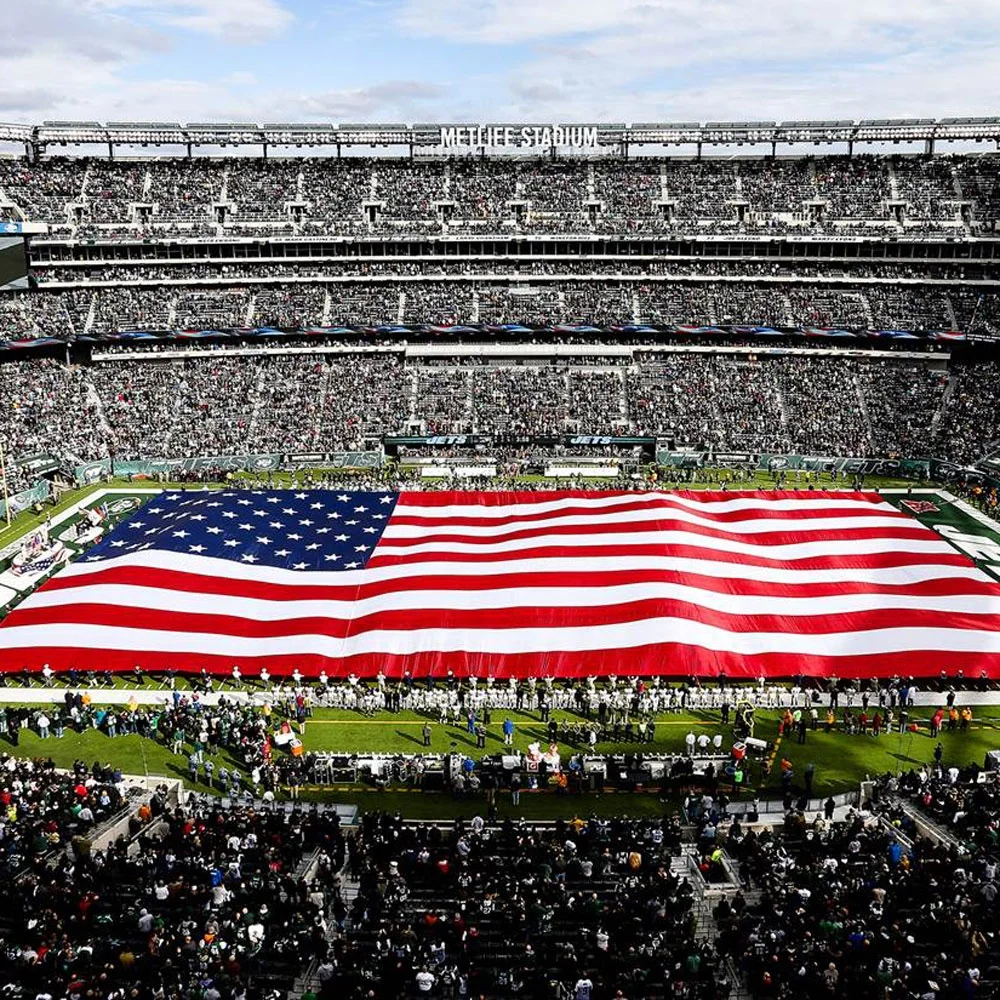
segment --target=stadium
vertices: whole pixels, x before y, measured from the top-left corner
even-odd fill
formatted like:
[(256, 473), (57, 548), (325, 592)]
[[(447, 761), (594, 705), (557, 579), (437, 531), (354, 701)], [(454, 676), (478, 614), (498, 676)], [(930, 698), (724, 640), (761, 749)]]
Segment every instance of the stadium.
[(0, 977), (11, 1000), (473, 997), (605, 1000), (869, 995), (944, 1000), (998, 996), (997, 831), (1000, 820), (1000, 370), (1000, 117), (612, 123), (290, 124), (51, 121), (0, 127), (0, 683), (0, 858), (12, 904), (0, 918)]

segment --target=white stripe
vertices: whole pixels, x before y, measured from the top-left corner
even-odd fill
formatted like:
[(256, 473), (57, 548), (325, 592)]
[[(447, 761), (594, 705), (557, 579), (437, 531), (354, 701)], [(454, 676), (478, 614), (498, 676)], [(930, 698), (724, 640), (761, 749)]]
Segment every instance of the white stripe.
[(771, 499), (755, 497), (736, 497), (722, 501), (703, 501), (673, 494), (649, 492), (620, 495), (588, 497), (564, 497), (553, 500), (543, 500), (497, 505), (477, 503), (471, 499), (469, 503), (442, 505), (425, 505), (408, 501), (403, 493), (394, 510), (394, 515), (443, 519), (467, 517), (486, 518), (517, 517), (563, 510), (570, 506), (596, 510), (625, 503), (638, 503), (667, 508), (675, 506), (703, 512), (720, 513), (759, 510), (785, 511), (838, 509), (871, 512), (880, 511), (898, 513), (894, 507), (884, 501), (872, 502), (847, 498)]
[(387, 566), (335, 573), (318, 571), (300, 572), (273, 567), (253, 566), (217, 558), (155, 550), (147, 550), (93, 563), (79, 561), (65, 568), (59, 575), (60, 579), (86, 577), (110, 568), (131, 567), (179, 571), (210, 577), (290, 586), (355, 587), (370, 583), (438, 576), (464, 576), (480, 578), (497, 575), (557, 573), (576, 574), (592, 571), (654, 571), (698, 574), (727, 579), (735, 577), (762, 582), (795, 584), (852, 582), (900, 586), (940, 579), (961, 579), (996, 584), (994, 580), (973, 565), (938, 564), (931, 562), (910, 566), (875, 568), (840, 568), (800, 570), (788, 567), (771, 567), (687, 557), (626, 555), (615, 558), (612, 566), (599, 564), (588, 558), (554, 557), (473, 563), (443, 560)]
[[(746, 534), (778, 533), (795, 534), (816, 531), (853, 531), (865, 529), (883, 529), (918, 528), (933, 534), (916, 521), (884, 516), (858, 516), (849, 518), (749, 519), (736, 522), (720, 522), (683, 510), (633, 510), (599, 515), (569, 515), (538, 521), (528, 521), (494, 525), (465, 525), (458, 523), (444, 523), (433, 527), (423, 524), (389, 523), (382, 536), (382, 546), (389, 540), (408, 538), (432, 538), (437, 535), (495, 538), (527, 530), (547, 530), (558, 527), (579, 527), (646, 524), (653, 529), (663, 518), (704, 526), (721, 533)], [(626, 542), (631, 537), (623, 527), (621, 538)]]
[(472, 654), (506, 655), (629, 649), (666, 642), (747, 656), (769, 653), (829, 658), (925, 651), (948, 653), (1000, 653), (1000, 631), (913, 627), (880, 629), (818, 636), (811, 633), (738, 633), (686, 619), (666, 617), (559, 630), (559, 643), (553, 642), (553, 632), (549, 627), (514, 629), (432, 629), (368, 632), (342, 639), (313, 635), (284, 636), (271, 639), (249, 638), (207, 633), (181, 633), (92, 625), (52, 624), (44, 627), (10, 626), (0, 629), (0, 649), (13, 650), (39, 647), (152, 651), (171, 654), (216, 655), (231, 661), (268, 657), (313, 655), (335, 658), (357, 655), (411, 655), (419, 653), (466, 652)]
[(524, 587), (490, 590), (432, 590), (397, 591), (353, 601), (321, 600), (274, 601), (247, 597), (211, 595), (134, 585), (97, 584), (69, 590), (38, 591), (21, 606), (30, 609), (64, 607), (85, 603), (150, 610), (228, 616), (255, 621), (283, 621), (298, 618), (320, 618), (338, 622), (393, 611), (467, 611), (512, 608), (614, 607), (647, 600), (674, 600), (733, 615), (761, 615), (816, 616), (887, 609), (978, 615), (1000, 615), (1000, 589), (995, 596), (970, 595), (932, 596), (875, 593), (812, 597), (737, 595), (666, 582), (647, 582), (601, 587)]
[(542, 536), (496, 542), (486, 547), (473, 543), (441, 541), (405, 546), (395, 546), (380, 541), (373, 558), (401, 556), (406, 557), (425, 553), (474, 554), (523, 552), (547, 547), (568, 548), (607, 548), (607, 558), (616, 559), (616, 552), (627, 546), (690, 546), (742, 555), (748, 555), (788, 561), (824, 556), (848, 557), (865, 554), (904, 552), (928, 554), (954, 554), (954, 548), (930, 531), (926, 540), (886, 538), (850, 539), (783, 544), (761, 544), (693, 534), (681, 531), (633, 532), (625, 536), (581, 534)]

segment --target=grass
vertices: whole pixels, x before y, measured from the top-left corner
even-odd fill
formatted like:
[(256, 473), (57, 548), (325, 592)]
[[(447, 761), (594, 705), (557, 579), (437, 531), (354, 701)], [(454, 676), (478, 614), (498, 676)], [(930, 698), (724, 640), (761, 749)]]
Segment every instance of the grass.
[[(814, 793), (823, 795), (855, 788), (865, 776), (932, 763), (935, 744), (925, 725), (930, 709), (912, 714), (925, 723), (918, 733), (874, 738), (810, 731), (804, 746), (786, 738), (778, 745), (775, 761), (786, 755), (793, 764), (798, 786), (807, 763), (815, 766)], [(32, 732), (22, 731), (20, 746), (9, 751), (24, 756), (51, 756), (59, 766), (71, 766), (75, 759), (110, 761), (129, 773), (162, 775), (187, 779), (187, 757), (173, 756), (164, 746), (137, 736), (109, 738), (95, 730), (42, 741)], [(421, 731), (425, 718), (415, 713), (382, 713), (370, 720), (348, 710), (317, 709), (302, 738), (308, 751), (407, 753), (423, 751)], [(676, 805), (645, 793), (591, 794), (581, 800), (553, 794), (524, 792), (519, 807), (512, 807), (508, 795), (498, 795), (499, 812), (530, 817), (571, 816), (577, 809), (615, 814), (648, 815)], [(413, 818), (450, 816), (472, 812), (473, 803), (455, 801), (446, 793), (379, 792), (356, 786), (306, 790), (303, 795), (357, 804), (361, 808), (397, 809)], [(598, 752), (682, 753), (687, 731), (722, 732), (716, 712), (661, 716), (658, 720), (655, 743), (645, 745), (600, 743)], [(1000, 720), (989, 715), (989, 708), (968, 733), (941, 733), (945, 763), (981, 762), (988, 750), (1000, 748)], [(432, 720), (431, 752), (459, 752), (481, 756), (465, 727), (440, 726)], [(532, 739), (547, 742), (547, 730), (535, 716), (511, 712), (516, 728), (515, 746), (523, 749)], [(131, 483), (117, 482), (67, 492), (56, 506), (45, 509), (46, 518), (102, 488), (115, 488), (128, 495)], [(758, 712), (756, 736), (776, 742), (779, 715), (775, 712)], [(33, 528), (41, 520), (26, 512), (17, 517), (12, 532), (0, 532), (0, 544)], [(495, 753), (503, 747), (499, 729), (506, 712), (495, 712), (488, 733), (486, 753)], [(764, 795), (781, 794), (777, 765), (769, 782), (757, 791)], [(960, 524), (965, 516), (951, 509), (926, 517)], [(301, 474), (278, 474), (274, 485), (294, 485), (305, 477)], [(774, 486), (770, 474), (760, 473), (746, 488)], [(907, 486), (904, 481), (868, 479), (866, 486)], [(133, 689), (134, 685), (125, 677), (115, 677), (116, 688)], [(681, 488), (716, 488), (718, 483), (698, 482)], [(234, 762), (223, 753), (216, 762), (232, 769)], [(817, 486), (845, 485), (825, 477)], [(577, 717), (554, 711), (556, 720)], [(178, 688), (188, 689), (188, 681), (178, 678)]]
[[(854, 789), (867, 776), (932, 763), (936, 740), (930, 737), (926, 725), (929, 710), (912, 713), (912, 720), (923, 724), (919, 732), (872, 737), (810, 731), (803, 746), (793, 737), (778, 742), (771, 779), (755, 791), (764, 797), (781, 795), (778, 762), (785, 755), (792, 762), (796, 778), (794, 788), (802, 789), (801, 777), (808, 763), (815, 765), (814, 795), (825, 795)], [(188, 780), (187, 757), (173, 755), (162, 744), (133, 735), (111, 738), (93, 729), (79, 735), (68, 730), (64, 738), (42, 740), (32, 731), (22, 729), (19, 747), (3, 746), (6, 751), (25, 757), (50, 756), (58, 766), (71, 767), (75, 759), (116, 763), (125, 773), (159, 775)], [(404, 753), (423, 751), (421, 732), (425, 718), (414, 713), (381, 714), (371, 720), (345, 710), (316, 709), (302, 737), (307, 751)], [(607, 814), (650, 815), (675, 808), (677, 801), (643, 793), (590, 793), (581, 798), (524, 791), (519, 807), (513, 807), (506, 792), (496, 797), (500, 813), (532, 818), (570, 816), (577, 810)], [(305, 790), (304, 797), (357, 804), (360, 809), (398, 810), (411, 818), (435, 818), (472, 813), (473, 804), (454, 800), (446, 793), (372, 790), (357, 784)], [(598, 752), (683, 753), (686, 732), (723, 733), (728, 746), (732, 735), (721, 726), (717, 712), (695, 712), (660, 717), (653, 745), (598, 743)], [(968, 732), (942, 732), (945, 765), (981, 762), (988, 750), (1000, 748), (1000, 719), (984, 714)], [(508, 713), (515, 723), (515, 746), (522, 749), (533, 739), (547, 739), (545, 728), (535, 716), (514, 712), (494, 714), (485, 752), (496, 753), (503, 747), (498, 727)], [(461, 752), (478, 759), (482, 754), (465, 728), (433, 724), (430, 752)], [(756, 736), (777, 742), (779, 712), (758, 711)], [(234, 767), (236, 763), (224, 752), (216, 760), (217, 766)], [(555, 719), (578, 718), (567, 713), (552, 713)]]

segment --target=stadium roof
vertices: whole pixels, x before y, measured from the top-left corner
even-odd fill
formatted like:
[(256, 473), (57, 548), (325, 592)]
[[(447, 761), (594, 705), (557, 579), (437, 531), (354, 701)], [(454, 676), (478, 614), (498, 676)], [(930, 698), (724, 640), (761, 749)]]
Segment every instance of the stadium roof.
[[(142, 122), (46, 121), (39, 125), (0, 122), (0, 141), (26, 143), (40, 150), (49, 145), (123, 144), (212, 146), (217, 145), (380, 146), (396, 145), (426, 148), (439, 146), (442, 128), (474, 131), (481, 126), (432, 123), (281, 123), (199, 122), (184, 124), (169, 122)], [(716, 145), (753, 143), (927, 142), (969, 140), (1000, 142), (1000, 117), (953, 117), (936, 120), (931, 118), (846, 120), (741, 121), (637, 123), (571, 123), (562, 127), (594, 129), (599, 147), (686, 144)], [(535, 123), (499, 123), (484, 127), (520, 130), (549, 127)]]

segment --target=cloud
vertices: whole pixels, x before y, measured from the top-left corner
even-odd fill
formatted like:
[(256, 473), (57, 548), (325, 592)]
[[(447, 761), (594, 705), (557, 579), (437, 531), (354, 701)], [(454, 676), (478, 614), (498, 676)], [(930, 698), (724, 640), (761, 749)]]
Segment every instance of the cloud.
[(408, 0), (401, 0), (397, 15), (398, 29), (429, 40), (474, 48), (485, 65), (502, 65), (509, 108), (496, 107), (497, 93), (481, 95), (482, 114), (491, 121), (509, 110), (526, 117), (555, 115), (564, 120), (641, 120), (853, 116), (989, 113), (991, 67), (1000, 56), (1000, 5), (961, 0), (874, 4), (867, 0), (839, 0), (835, 8), (791, 0), (608, 0)]
[(289, 26), (293, 19), (293, 14), (276, 0), (87, 0), (91, 8), (125, 14), (139, 14), (154, 23), (219, 37), (227, 41), (239, 43), (257, 43), (269, 40)]
[(55, 91), (42, 88), (12, 89), (2, 88), (0, 92), (0, 107), (9, 113), (32, 112), (44, 111), (52, 107), (63, 96)]
[(362, 88), (323, 91), (316, 94), (288, 98), (279, 96), (274, 99), (274, 110), (270, 113), (280, 119), (302, 117), (329, 120), (334, 122), (374, 115), (384, 116), (388, 113), (406, 120), (406, 115), (424, 102), (441, 100), (449, 93), (447, 88), (437, 84), (412, 80), (392, 80)]

